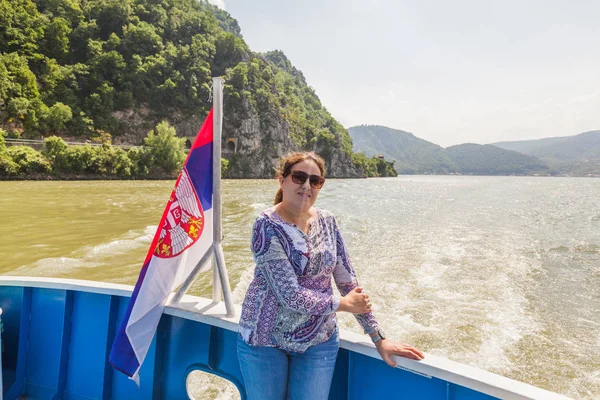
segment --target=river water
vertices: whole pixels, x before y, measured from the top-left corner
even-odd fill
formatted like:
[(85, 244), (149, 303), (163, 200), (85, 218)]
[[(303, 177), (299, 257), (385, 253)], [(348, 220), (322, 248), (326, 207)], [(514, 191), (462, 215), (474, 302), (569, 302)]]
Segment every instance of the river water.
[[(329, 180), (322, 190), (316, 205), (332, 211), (338, 219), (361, 284), (373, 300), (376, 317), (390, 338), (417, 346), (427, 352), (484, 369), (578, 399), (600, 399), (600, 179), (567, 178), (434, 176), (406, 176), (363, 180)], [(0, 274), (73, 278), (134, 284), (173, 183), (165, 181), (26, 182), (0, 182)], [(224, 250), (235, 302), (241, 302), (252, 276), (253, 266), (249, 243), (251, 225), (257, 213), (270, 206), (277, 184), (270, 180), (224, 180), (223, 184)], [(203, 275), (192, 288), (191, 293), (210, 297), (210, 274)], [(341, 327), (360, 333), (359, 326), (351, 316), (340, 314)]]

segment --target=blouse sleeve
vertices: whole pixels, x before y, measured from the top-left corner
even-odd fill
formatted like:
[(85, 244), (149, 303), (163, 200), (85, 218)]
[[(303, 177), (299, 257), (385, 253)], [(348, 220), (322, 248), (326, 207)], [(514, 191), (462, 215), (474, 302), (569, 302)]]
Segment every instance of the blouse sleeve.
[(322, 315), (334, 313), (339, 306), (340, 299), (332, 294), (324, 293), (302, 287), (298, 282), (297, 275), (283, 246), (280, 236), (271, 222), (266, 221), (264, 217), (260, 217), (254, 222), (252, 238), (252, 249), (257, 269), (262, 273), (270, 288), (276, 296), (280, 304), (284, 307), (303, 314)]
[[(343, 297), (359, 285), (358, 284), (355, 271), (350, 260), (345, 244), (335, 219), (332, 215), (336, 244), (337, 262), (333, 274), (336, 285)], [(363, 314), (354, 314), (356, 319), (363, 328), (365, 333), (370, 334), (378, 330), (378, 325), (372, 313), (371, 312)]]

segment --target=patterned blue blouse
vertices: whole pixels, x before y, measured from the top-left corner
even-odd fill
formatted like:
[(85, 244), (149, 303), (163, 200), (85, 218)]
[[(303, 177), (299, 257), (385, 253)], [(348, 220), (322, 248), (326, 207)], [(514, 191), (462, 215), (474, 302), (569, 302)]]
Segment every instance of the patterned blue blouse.
[[(294, 225), (284, 220), (271, 208), (259, 214), (254, 224), (251, 245), (256, 266), (253, 280), (249, 286), (242, 307), (240, 322), (240, 335), (249, 345), (277, 347), (286, 350), (302, 353), (311, 346), (327, 341), (337, 328), (336, 310), (341, 299), (332, 292), (331, 275), (343, 297), (358, 285), (355, 273), (334, 216), (328, 211), (317, 209), (317, 217), (310, 226), (308, 235)], [(377, 330), (377, 323), (371, 313), (354, 315), (367, 334)]]

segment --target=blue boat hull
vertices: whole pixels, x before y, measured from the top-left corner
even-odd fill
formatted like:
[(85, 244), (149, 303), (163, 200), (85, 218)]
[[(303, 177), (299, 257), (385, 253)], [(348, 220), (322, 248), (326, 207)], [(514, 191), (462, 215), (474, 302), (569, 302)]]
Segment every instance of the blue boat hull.
[[(131, 287), (67, 280), (0, 277), (0, 305), (4, 330), (1, 337), (4, 349), (2, 356), (2, 378), (4, 399), (187, 399), (186, 378), (191, 371), (200, 370), (223, 377), (237, 386), (242, 398), (246, 397), (236, 353), (236, 321), (221, 316), (218, 306), (206, 299), (186, 295), (181, 304), (166, 307), (149, 352), (140, 372), (141, 387), (108, 365), (107, 359), (116, 331), (128, 304)], [(343, 332), (330, 399), (377, 399), (382, 398), (476, 400), (487, 400), (497, 398), (565, 398), (558, 395), (470, 367), (430, 357), (426, 363), (398, 358), (400, 368), (390, 368), (378, 358), (372, 347), (358, 340), (359, 336)], [(451, 369), (444, 362), (450, 363)]]

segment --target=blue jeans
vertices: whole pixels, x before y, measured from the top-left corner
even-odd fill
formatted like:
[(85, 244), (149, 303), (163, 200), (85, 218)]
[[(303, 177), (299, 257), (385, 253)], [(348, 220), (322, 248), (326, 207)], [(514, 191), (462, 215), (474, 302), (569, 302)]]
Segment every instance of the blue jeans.
[(336, 332), (325, 342), (311, 347), (304, 353), (285, 351), (274, 347), (250, 346), (238, 335), (237, 344), (237, 351), (248, 400), (328, 400), (336, 360), (339, 347), (338, 333)]

